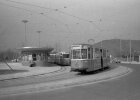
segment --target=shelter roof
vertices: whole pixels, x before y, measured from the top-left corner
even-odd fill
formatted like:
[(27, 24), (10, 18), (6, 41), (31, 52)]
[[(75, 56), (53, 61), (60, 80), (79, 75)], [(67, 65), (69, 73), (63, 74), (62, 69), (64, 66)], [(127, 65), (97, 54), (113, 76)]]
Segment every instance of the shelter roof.
[(40, 51), (45, 52), (43, 51), (49, 52), (53, 50), (52, 48), (42, 47), (44, 48), (34, 47), (24, 47), (17, 49), (24, 52), (24, 51), (27, 52), (25, 51), (29, 52), (28, 51), (30, 52), (35, 51), (39, 51), (42, 52)]

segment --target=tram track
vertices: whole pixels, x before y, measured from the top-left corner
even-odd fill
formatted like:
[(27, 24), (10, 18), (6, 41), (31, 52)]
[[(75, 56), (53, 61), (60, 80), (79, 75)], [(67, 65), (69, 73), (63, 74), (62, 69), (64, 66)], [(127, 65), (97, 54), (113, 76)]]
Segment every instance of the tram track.
[(8, 80), (0, 81), (0, 88), (10, 87), (15, 86), (27, 85), (32, 84), (44, 83), (45, 82), (56, 81), (58, 80), (70, 78), (71, 76), (75, 76), (72, 74), (75, 72), (72, 72), (70, 73), (65, 70), (68, 68), (62, 67), (61, 66), (61, 70), (60, 70), (53, 72), (45, 74), (35, 75), (27, 77), (22, 77)]
[[(49, 77), (45, 79), (43, 79), (45, 81), (35, 82), (35, 83), (21, 84), (1, 88), (0, 96), (7, 96), (7, 95), (20, 95), (20, 94), (26, 94), (26, 93), (38, 93), (38, 92), (43, 92), (43, 91), (52, 91), (52, 90), (60, 89), (60, 88), (75, 87), (75, 86), (82, 86), (82, 85), (97, 83), (99, 82), (107, 81), (107, 80), (115, 79), (127, 75), (128, 73), (132, 72), (132, 70), (128, 68), (120, 66), (120, 67), (117, 68), (113, 68), (113, 71), (112, 68), (104, 70), (104, 73), (98, 74), (99, 73), (102, 72), (102, 70), (99, 70), (100, 71), (95, 73), (95, 74), (98, 74), (99, 74), (94, 76), (94, 73), (86, 74), (86, 75), (82, 75), (75, 72), (64, 73), (65, 74), (57, 75), (58, 76)], [(25, 81), (25, 80), (22, 80)], [(3, 90), (3, 93), (2, 90)]]
[[(65, 71), (66, 69), (67, 68), (60, 66), (62, 67), (58, 70), (52, 72), (40, 74), (28, 76), (27, 77), (46, 77), (47, 75), (47, 77), (59, 74), (60, 73)], [(26, 77), (22, 77), (25, 78), (26, 78)]]
[[(97, 74), (101, 72), (100, 70), (99, 72), (86, 74), (86, 75), (79, 74), (78, 72), (69, 72), (59, 73), (47, 76), (47, 75), (30, 77), (16, 79), (12, 80), (8, 80), (0, 82), (0, 88), (4, 88), (16, 86), (22, 86), (38, 84), (42, 83), (55, 82), (63, 80), (71, 79), (76, 78), (78, 78), (89, 75), (90, 76), (94, 74)], [(63, 71), (65, 68), (64, 66), (64, 68)], [(104, 70), (107, 71), (109, 70)]]
[[(16, 77), (7, 79), (4, 79), (0, 80), (1, 81), (15, 80), (18, 79), (30, 78), (35, 77), (44, 77), (49, 76), (47, 77), (51, 76), (56, 75), (62, 72), (65, 72), (66, 70), (66, 68), (65, 67), (61, 67), (60, 69), (52, 72), (46, 73), (37, 74), (33, 75), (25, 76)], [(14, 69), (12, 69), (12, 68), (9, 64), (5, 62), (4, 64), (6, 64), (9, 68), (10, 66), (11, 71), (14, 71)]]

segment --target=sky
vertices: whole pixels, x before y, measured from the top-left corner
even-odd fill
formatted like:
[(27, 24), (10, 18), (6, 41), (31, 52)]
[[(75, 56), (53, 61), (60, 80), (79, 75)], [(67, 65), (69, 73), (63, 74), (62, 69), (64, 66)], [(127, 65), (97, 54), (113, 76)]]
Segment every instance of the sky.
[[(80, 43), (88, 43), (88, 40), (94, 40), (95, 43), (104, 40), (117, 38), (120, 39), (131, 39), (140, 40), (140, 2), (139, 0), (0, 0), (0, 50), (3, 50), (11, 48), (18, 48), (24, 46), (38, 47), (38, 46), (42, 47), (46, 46), (56, 48), (63, 51), (67, 51), (71, 44)], [(21, 21), (28, 20), (26, 24)], [(40, 31), (40, 36), (39, 34), (37, 31)]]

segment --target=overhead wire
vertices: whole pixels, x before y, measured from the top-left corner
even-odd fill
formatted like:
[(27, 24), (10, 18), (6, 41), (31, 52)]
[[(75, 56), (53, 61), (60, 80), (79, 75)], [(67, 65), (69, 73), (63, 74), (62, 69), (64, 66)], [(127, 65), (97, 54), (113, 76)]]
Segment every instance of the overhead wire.
[(31, 13), (32, 14), (33, 13), (47, 17), (52, 20), (57, 20), (51, 17), (47, 16), (46, 16), (44, 12), (39, 12), (31, 10), (26, 9), (21, 7), (15, 6), (1, 2), (0, 3), (0, 4), (8, 6), (14, 8), (23, 10)]
[[(78, 17), (74, 15), (64, 12), (58, 9), (54, 9), (47, 7), (40, 6), (32, 4), (20, 2), (11, 0), (4, 0), (6, 1), (14, 3), (22, 4), (23, 5), (36, 7), (49, 10), (61, 13), (65, 15), (73, 17), (78, 19), (89, 23), (93, 25), (95, 25), (93, 26), (97, 28), (95, 29), (98, 29), (101, 33), (103, 31), (99, 26), (98, 28), (98, 24), (97, 26), (94, 21), (85, 19), (80, 17)], [(26, 9), (19, 7), (6, 4), (5, 5), (15, 8), (24, 10), (30, 12), (31, 14), (34, 13), (45, 16), (46, 17), (54, 21), (54, 20), (58, 22), (59, 22), (64, 25), (69, 32), (72, 33), (69, 28), (69, 26), (61, 21), (60, 21), (57, 19), (50, 17), (47, 15), (46, 16), (44, 12), (39, 12)]]
[[(82, 21), (87, 22), (90, 24), (94, 25), (95, 28), (96, 26), (96, 30), (97, 28), (100, 32), (104, 31), (95, 23), (95, 21), (82, 18), (83, 17), (79, 17), (69, 13), (63, 11), (58, 9), (48, 8), (50, 7), (45, 7), (37, 5), (27, 3), (15, 1), (13, 0), (3, 0), (5, 1), (13, 3), (20, 4), (26, 6), (30, 6), (39, 8), (47, 10), (48, 12), (43, 12), (45, 11), (40, 12), (42, 11), (37, 11), (26, 9), (21, 7), (15, 6), (5, 3), (0, 2), (0, 3), (8, 6), (11, 7), (18, 9), (20, 9), (31, 13), (32, 14), (33, 13), (44, 16), (45, 17), (46, 17), (55, 22), (55, 21), (59, 22), (64, 25), (69, 32), (69, 33), (73, 33), (72, 32), (69, 27), (69, 25), (57, 19), (50, 17), (47, 15), (45, 14), (48, 13), (49, 13), (49, 11), (58, 12), (56, 13), (61, 13), (61, 14), (69, 16)], [(101, 22), (103, 20), (100, 19), (99, 21)], [(58, 25), (54, 24), (56, 28), (56, 26)]]
[[(66, 24), (54, 18), (47, 16), (49, 15), (44, 15), (46, 14), (42, 12), (38, 12), (36, 11), (30, 10), (16, 6), (11, 5), (1, 2), (0, 3), (1, 5), (5, 5), (13, 8), (23, 10), (28, 12), (32, 14), (33, 13), (39, 15), (41, 15), (50, 19), (55, 22), (55, 21), (60, 22), (60, 23), (65, 25)], [(55, 25), (56, 27), (56, 24)]]
[(73, 17), (83, 21), (89, 22), (93, 22), (93, 21), (79, 17), (72, 14), (67, 13), (63, 11), (57, 9), (56, 11), (65, 15)]
[(36, 7), (46, 9), (53, 10), (55, 10), (48, 7), (45, 7), (32, 4), (21, 2), (10, 0), (3, 0), (5, 1), (14, 3), (21, 4), (23, 5)]
[(94, 23), (95, 21), (90, 20), (79, 17), (72, 14), (67, 13), (58, 9), (48, 8), (50, 7), (45, 7), (37, 5), (27, 3), (15, 1), (13, 0), (6, 0), (4, 1), (15, 3), (22, 4), (23, 5), (36, 7), (49, 10), (61, 13), (65, 15), (70, 16), (74, 18), (76, 18), (80, 20), (88, 22), (92, 24), (100, 31), (103, 31)]
[(0, 3), (0, 4), (8, 6), (13, 8), (20, 9), (25, 10), (23, 11), (33, 12), (33, 11), (25, 9), (20, 7), (14, 6), (1, 2)]

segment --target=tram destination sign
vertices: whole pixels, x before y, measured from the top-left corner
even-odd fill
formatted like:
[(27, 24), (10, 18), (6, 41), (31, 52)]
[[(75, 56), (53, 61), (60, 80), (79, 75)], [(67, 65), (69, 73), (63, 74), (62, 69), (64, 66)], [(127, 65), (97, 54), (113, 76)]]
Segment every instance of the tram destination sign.
[(72, 45), (72, 49), (81, 49), (81, 45)]

